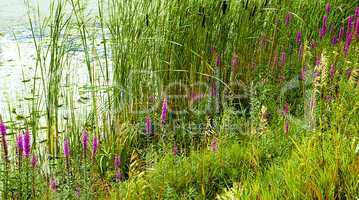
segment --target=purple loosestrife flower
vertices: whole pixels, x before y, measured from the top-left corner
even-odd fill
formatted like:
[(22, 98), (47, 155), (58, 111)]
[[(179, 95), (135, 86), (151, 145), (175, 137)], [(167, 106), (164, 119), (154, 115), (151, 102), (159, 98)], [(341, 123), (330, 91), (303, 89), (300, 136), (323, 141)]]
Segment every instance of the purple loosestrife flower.
[(92, 158), (95, 159), (97, 151), (98, 145), (98, 138), (96, 137), (93, 138), (92, 151)]
[(349, 16), (348, 18), (347, 27), (347, 32), (351, 32), (353, 27), (353, 16)]
[(347, 32), (345, 45), (344, 48), (344, 52), (345, 56), (347, 56), (349, 52), (349, 50), (352, 40), (352, 34), (351, 32)]
[(299, 80), (304, 81), (305, 77), (305, 72), (303, 67), (300, 72), (299, 79)]
[(288, 26), (292, 19), (292, 15), (293, 14), (289, 13), (285, 16), (285, 18), (284, 22), (285, 26)]
[(7, 129), (6, 131), (6, 126), (1, 120), (0, 123), (0, 133), (2, 140), (3, 149), (4, 153), (4, 159), (7, 163), (9, 161), (8, 158), (8, 148), (6, 139)]
[(17, 136), (16, 141), (16, 150), (18, 155), (21, 156), (23, 152), (23, 135), (21, 133)]
[(326, 14), (329, 15), (331, 8), (330, 3), (328, 2), (325, 7)]
[(31, 164), (32, 168), (35, 168), (37, 166), (38, 160), (36, 156), (37, 155), (32, 154)]
[(322, 22), (322, 26), (320, 30), (320, 33), (319, 34), (321, 39), (324, 37), (327, 31), (327, 16), (325, 16), (327, 15), (323, 16)]
[(358, 18), (359, 16), (359, 7), (356, 7), (355, 12), (355, 17)]
[(0, 132), (1, 136), (5, 136), (6, 134), (6, 126), (1, 120), (0, 123)]
[(343, 26), (342, 26), (339, 31), (338, 40), (339, 42), (343, 40), (342, 39), (344, 35), (345, 30)]
[(82, 143), (84, 155), (86, 155), (86, 154), (88, 147), (88, 140), (89, 136), (86, 130), (84, 132), (83, 130), (82, 139)]
[(174, 144), (172, 150), (172, 155), (175, 156), (178, 154), (178, 148), (176, 144)]
[(168, 113), (167, 108), (168, 105), (167, 104), (167, 99), (165, 96), (162, 104), (161, 122), (164, 123), (162, 124), (166, 123), (167, 119), (167, 111)]
[(118, 170), (116, 170), (115, 177), (115, 181), (118, 182), (122, 181), (123, 177), (122, 173)]
[(286, 62), (286, 55), (285, 51), (282, 51), (281, 58), (281, 64), (284, 66)]
[(58, 191), (57, 190), (57, 184), (55, 178), (52, 177), (50, 180), (49, 186), (50, 184), (50, 189), (54, 192)]
[(358, 17), (355, 23), (355, 29), (356, 37), (359, 38), (359, 17)]
[(317, 56), (315, 63), (316, 66), (319, 66), (321, 63), (321, 57), (319, 56)]
[(116, 170), (116, 171), (120, 168), (121, 162), (121, 160), (119, 156), (117, 155), (116, 154), (114, 161), (114, 166)]
[(70, 154), (69, 140), (66, 138), (64, 139), (63, 150), (64, 156), (67, 160), (69, 158)]
[(23, 153), (26, 158), (28, 158), (30, 154), (31, 149), (30, 138), (30, 132), (27, 130), (26, 130), (24, 135), (23, 138)]
[(297, 32), (296, 37), (296, 43), (299, 45), (301, 45), (302, 37), (302, 33), (301, 32)]
[(335, 74), (335, 67), (333, 63), (330, 68), (330, 77), (333, 81)]
[(286, 115), (289, 113), (289, 107), (288, 103), (286, 103), (283, 108), (283, 114)]
[(334, 45), (336, 45), (338, 41), (337, 37), (335, 36), (333, 36), (331, 40), (331, 44)]
[(212, 152), (216, 152), (218, 149), (218, 141), (216, 137), (214, 137), (211, 142), (211, 150)]
[(148, 135), (151, 135), (152, 131), (152, 124), (151, 119), (149, 115), (147, 115), (145, 121), (145, 125), (146, 125), (145, 129), (145, 133)]

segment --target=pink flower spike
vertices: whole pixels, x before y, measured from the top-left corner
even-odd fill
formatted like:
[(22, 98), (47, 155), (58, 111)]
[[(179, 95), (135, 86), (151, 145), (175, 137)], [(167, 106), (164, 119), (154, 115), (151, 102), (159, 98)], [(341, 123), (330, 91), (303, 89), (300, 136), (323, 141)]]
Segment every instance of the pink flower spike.
[(23, 148), (22, 146), (24, 156), (28, 158), (30, 154), (31, 149), (30, 138), (30, 133), (27, 129), (23, 137)]
[(330, 4), (329, 2), (328, 2), (325, 7), (325, 9), (328, 16), (329, 14), (331, 9)]
[(32, 168), (35, 168), (37, 166), (38, 160), (36, 156), (36, 155), (33, 154), (32, 156), (31, 163)]
[(50, 180), (49, 186), (50, 184), (50, 189), (54, 192), (58, 191), (57, 190), (57, 184), (55, 178), (52, 177)]
[(167, 111), (168, 113), (167, 106), (168, 106), (167, 103), (167, 99), (165, 96), (162, 104), (161, 122), (164, 124), (165, 124), (167, 120)]
[(92, 150), (92, 154), (93, 160), (96, 156), (98, 145), (99, 142), (97, 137), (94, 137), (93, 140)]
[(64, 140), (64, 144), (63, 148), (64, 156), (65, 158), (69, 158), (70, 154), (69, 140), (66, 138)]

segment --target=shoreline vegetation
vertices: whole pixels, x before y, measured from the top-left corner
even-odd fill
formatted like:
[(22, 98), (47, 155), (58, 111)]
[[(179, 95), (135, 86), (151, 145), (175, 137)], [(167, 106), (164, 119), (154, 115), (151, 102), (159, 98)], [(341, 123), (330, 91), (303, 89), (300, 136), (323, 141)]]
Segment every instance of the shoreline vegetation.
[[(28, 24), (34, 48), (33, 72), (24, 75), (32, 77), (23, 81), (25, 111), (21, 115), (16, 109), (15, 102), (8, 102), (8, 113), (0, 113), (0, 199), (255, 199), (359, 199), (359, 193), (359, 27), (359, 4), (354, 1), (340, 0), (321, 1), (251, 0), (98, 0), (91, 14), (87, 0), (51, 0), (48, 15), (42, 17), (38, 7), (25, 0)], [(85, 78), (85, 85), (79, 83)]]

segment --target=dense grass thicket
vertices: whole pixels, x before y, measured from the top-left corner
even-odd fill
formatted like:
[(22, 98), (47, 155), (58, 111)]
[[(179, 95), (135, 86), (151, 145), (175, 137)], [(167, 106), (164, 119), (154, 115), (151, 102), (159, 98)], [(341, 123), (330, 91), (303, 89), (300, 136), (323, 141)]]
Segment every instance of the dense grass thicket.
[[(359, 17), (359, 2), (351, 0), (295, 0), (98, 0), (97, 5), (89, 8), (86, 0), (57, 0), (51, 2), (48, 16), (41, 16), (34, 5), (28, 4), (28, 24), (32, 34), (35, 51), (34, 70), (28, 81), (24, 81), (25, 110), (21, 115), (9, 101), (9, 113), (2, 113), (0, 127), (1, 138), (0, 183), (1, 199), (319, 199), (359, 199), (359, 193)], [(77, 70), (81, 71), (81, 77), (86, 77), (86, 84), (80, 85)]]

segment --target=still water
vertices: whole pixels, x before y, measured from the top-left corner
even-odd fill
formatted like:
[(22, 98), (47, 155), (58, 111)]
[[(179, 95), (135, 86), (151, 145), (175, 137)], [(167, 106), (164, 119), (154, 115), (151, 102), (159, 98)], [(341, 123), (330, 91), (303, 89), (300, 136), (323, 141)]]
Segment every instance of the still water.
[[(15, 109), (19, 112), (24, 112), (28, 111), (25, 100), (31, 93), (31, 86), (28, 81), (34, 78), (35, 59), (34, 55), (35, 51), (31, 34), (28, 21), (27, 12), (29, 9), (33, 16), (38, 7), (39, 9), (41, 17), (47, 16), (49, 11), (50, 0), (0, 0), (0, 113), (4, 118), (8, 118), (9, 111)], [(80, 77), (79, 82), (86, 82), (86, 75), (78, 76), (75, 74), (86, 74), (86, 73), (75, 71), (69, 72), (75, 76)], [(96, 9), (95, 0), (90, 0), (88, 13), (94, 13)], [(26, 6), (25, 1), (29, 2), (30, 8)]]

